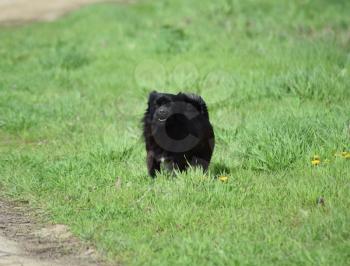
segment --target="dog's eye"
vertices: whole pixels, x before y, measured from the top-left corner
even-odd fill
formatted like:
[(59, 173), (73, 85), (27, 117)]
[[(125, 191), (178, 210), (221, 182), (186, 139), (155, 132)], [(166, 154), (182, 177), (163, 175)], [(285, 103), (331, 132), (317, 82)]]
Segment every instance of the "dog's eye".
[(166, 96), (163, 96), (161, 97), (156, 100), (156, 104), (159, 106), (161, 106), (170, 102), (170, 98), (169, 100)]

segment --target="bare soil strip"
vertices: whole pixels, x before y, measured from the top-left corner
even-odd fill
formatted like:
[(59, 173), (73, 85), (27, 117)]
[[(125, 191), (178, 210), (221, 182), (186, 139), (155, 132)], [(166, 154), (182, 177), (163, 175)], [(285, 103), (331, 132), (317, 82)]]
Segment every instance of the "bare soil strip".
[[(16, 24), (24, 24), (29, 22), (38, 21), (52, 21), (65, 14), (72, 11), (77, 9), (85, 5), (100, 2), (107, 2), (103, 0), (0, 0), (0, 24), (7, 24), (11, 25)], [(115, 0), (113, 1), (108, 1), (108, 2), (123, 3), (130, 3), (134, 1), (128, 0)]]
[(66, 266), (71, 265), (77, 266), (104, 265), (98, 259), (94, 249), (83, 244), (69, 232), (68, 228), (64, 225), (58, 224), (50, 224), (44, 222), (44, 215), (30, 208), (24, 202), (20, 203), (10, 202), (0, 198), (0, 265), (21, 265), (30, 266), (34, 265), (43, 266), (49, 265), (56, 266)]

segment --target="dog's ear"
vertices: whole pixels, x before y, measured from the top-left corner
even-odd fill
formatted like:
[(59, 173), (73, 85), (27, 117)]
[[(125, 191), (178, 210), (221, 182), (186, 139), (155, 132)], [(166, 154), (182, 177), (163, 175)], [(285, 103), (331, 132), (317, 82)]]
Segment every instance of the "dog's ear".
[(201, 96), (191, 93), (183, 93), (181, 94), (185, 96), (187, 102), (188, 102), (195, 106), (198, 111), (200, 111), (200, 113), (208, 117), (208, 112), (206, 104)]
[(169, 97), (169, 95), (155, 91), (152, 91), (149, 96), (148, 103), (149, 106), (158, 106), (158, 107), (171, 101), (171, 97)]
[(154, 90), (155, 91), (152, 91), (149, 95), (148, 101), (148, 105), (150, 105), (154, 104), (159, 97), (159, 93), (158, 92)]

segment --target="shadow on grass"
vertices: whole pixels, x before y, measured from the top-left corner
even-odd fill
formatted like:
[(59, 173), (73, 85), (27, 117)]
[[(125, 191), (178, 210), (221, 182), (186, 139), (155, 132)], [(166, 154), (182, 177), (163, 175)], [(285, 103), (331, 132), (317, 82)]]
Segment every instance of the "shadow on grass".
[(214, 177), (216, 178), (221, 175), (229, 175), (231, 172), (231, 168), (230, 168), (226, 165), (222, 163), (213, 163), (210, 170)]

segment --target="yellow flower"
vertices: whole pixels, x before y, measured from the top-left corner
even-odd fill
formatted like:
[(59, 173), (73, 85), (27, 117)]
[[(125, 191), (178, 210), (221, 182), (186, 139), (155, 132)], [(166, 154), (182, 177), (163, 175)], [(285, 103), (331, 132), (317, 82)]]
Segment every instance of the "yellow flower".
[(218, 179), (222, 182), (228, 182), (228, 176), (219, 176)]
[(344, 152), (336, 153), (335, 156), (341, 157), (345, 159), (350, 159), (350, 152), (348, 152), (342, 151)]
[(320, 160), (320, 156), (318, 155), (314, 155), (313, 158), (313, 160)]
[(312, 165), (315, 166), (319, 165), (320, 164), (320, 160), (318, 159), (313, 159), (311, 162)]
[(316, 166), (320, 164), (321, 160), (320, 161), (320, 156), (318, 155), (314, 155), (311, 161), (311, 164), (314, 166)]

